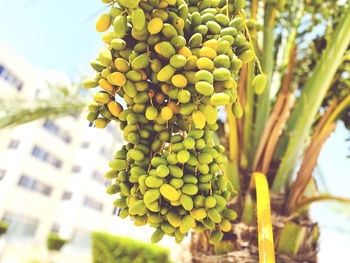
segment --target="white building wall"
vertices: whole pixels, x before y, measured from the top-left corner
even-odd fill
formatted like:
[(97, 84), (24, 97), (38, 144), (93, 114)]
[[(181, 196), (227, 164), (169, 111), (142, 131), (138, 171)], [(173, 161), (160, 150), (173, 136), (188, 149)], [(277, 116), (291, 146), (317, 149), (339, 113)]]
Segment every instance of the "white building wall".
[[(80, 230), (89, 233), (93, 231), (109, 231), (110, 222), (113, 217), (113, 198), (107, 195), (104, 175), (108, 170), (108, 164), (116, 148), (121, 147), (120, 133), (115, 124), (112, 128), (101, 130), (91, 127), (90, 128), (84, 113), (76, 118), (66, 117), (51, 121), (60, 129), (60, 133), (71, 137), (69, 144), (62, 139), (62, 137), (43, 127), (44, 120), (38, 121), (12, 128), (7, 128), (0, 130), (0, 171), (5, 173), (0, 181), (0, 219), (12, 220), (12, 231), (15, 235), (14, 225), (18, 229), (21, 224), (27, 220), (29, 223), (38, 222), (34, 235), (26, 240), (19, 237), (11, 238), (11, 234), (7, 239), (12, 242), (25, 242), (44, 247), (47, 235), (51, 232), (53, 226), (58, 226), (59, 234), (69, 239)], [(34, 99), (38, 94), (42, 95), (46, 93), (44, 78), (59, 80), (67, 84), (67, 78), (56, 72), (50, 72), (43, 74), (27, 64), (0, 41), (0, 92), (8, 98), (15, 98)], [(44, 158), (33, 156), (33, 150), (36, 147), (63, 163), (58, 169)], [(87, 197), (101, 203), (103, 207), (101, 211), (84, 205), (84, 199)], [(51, 189), (49, 195), (41, 194), (31, 183), (38, 185), (43, 185)], [(25, 187), (18, 186), (21, 176), (26, 176), (33, 181), (24, 182)], [(61, 200), (65, 191), (73, 192), (70, 200)], [(14, 140), (19, 142), (17, 149), (8, 149), (9, 143)], [(77, 173), (71, 170), (76, 166), (80, 166), (81, 170)], [(81, 148), (83, 142), (89, 142), (89, 148)], [(93, 178), (94, 170), (98, 175), (98, 180)], [(104, 152), (100, 151), (103, 146)]]

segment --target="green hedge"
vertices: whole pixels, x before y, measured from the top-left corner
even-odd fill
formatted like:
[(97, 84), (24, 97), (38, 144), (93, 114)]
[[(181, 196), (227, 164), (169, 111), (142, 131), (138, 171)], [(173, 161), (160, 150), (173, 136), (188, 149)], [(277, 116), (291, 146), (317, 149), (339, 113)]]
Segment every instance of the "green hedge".
[(130, 239), (111, 235), (103, 233), (93, 233), (92, 236), (93, 263), (170, 263), (169, 256), (169, 250), (165, 248), (154, 245), (147, 244)]
[(58, 251), (62, 248), (64, 244), (68, 242), (68, 240), (63, 239), (56, 234), (54, 233), (52, 233), (48, 235), (47, 240), (47, 249), (51, 251)]
[(8, 228), (8, 223), (4, 222), (5, 221), (0, 221), (0, 236), (6, 233)]

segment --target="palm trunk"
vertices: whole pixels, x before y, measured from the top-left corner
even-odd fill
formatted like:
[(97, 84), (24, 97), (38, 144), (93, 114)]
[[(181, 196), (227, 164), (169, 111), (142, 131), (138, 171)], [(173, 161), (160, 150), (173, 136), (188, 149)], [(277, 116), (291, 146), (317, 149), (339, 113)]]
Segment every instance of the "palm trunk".
[[(283, 214), (283, 205), (286, 201), (286, 196), (282, 195), (271, 196), (271, 207), (272, 211), (271, 215), (272, 219), (274, 238), (276, 246), (276, 263), (290, 263), (305, 262), (312, 263), (317, 262), (317, 252), (318, 228), (317, 223), (311, 222), (307, 212), (301, 215), (292, 219)], [(187, 259), (181, 263), (224, 263), (229, 262), (252, 263), (259, 262), (258, 239), (257, 240), (258, 233), (256, 224), (248, 225), (242, 222), (239, 216), (232, 224), (232, 231), (225, 233), (222, 241), (216, 245), (209, 244), (209, 233), (193, 233), (191, 237), (191, 242), (189, 248), (191, 255), (191, 259)], [(242, 214), (242, 206), (238, 199), (233, 199), (227, 206)]]

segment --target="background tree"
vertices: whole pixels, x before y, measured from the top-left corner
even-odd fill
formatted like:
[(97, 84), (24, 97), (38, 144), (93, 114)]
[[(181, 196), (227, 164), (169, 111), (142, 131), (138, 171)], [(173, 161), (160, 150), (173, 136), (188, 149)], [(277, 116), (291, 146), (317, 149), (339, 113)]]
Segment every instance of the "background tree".
[(46, 86), (41, 89), (45, 92), (42, 92), (43, 96), (35, 97), (22, 97), (8, 98), (6, 97), (0, 98), (0, 129), (11, 126), (19, 125), (40, 119), (51, 118), (57, 118), (65, 116), (70, 116), (80, 114), (87, 104), (87, 100), (84, 96), (85, 91), (80, 85), (68, 86), (55, 83), (51, 83), (47, 81)]

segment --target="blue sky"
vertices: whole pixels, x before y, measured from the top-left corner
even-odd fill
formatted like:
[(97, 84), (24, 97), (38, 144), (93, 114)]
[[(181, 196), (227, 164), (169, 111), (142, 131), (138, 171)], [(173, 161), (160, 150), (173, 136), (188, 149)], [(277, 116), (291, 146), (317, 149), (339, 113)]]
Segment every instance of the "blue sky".
[[(99, 49), (103, 44), (101, 39), (102, 34), (95, 32), (95, 23), (100, 14), (106, 9), (100, 0), (62, 0), (58, 1), (40, 0), (0, 0), (0, 39), (14, 50), (35, 68), (43, 70), (60, 70), (67, 74), (73, 81), (77, 81), (90, 72), (89, 61), (97, 56)], [(345, 141), (350, 135), (340, 122), (336, 131), (326, 143), (319, 159), (319, 166), (331, 194), (344, 197), (350, 198), (350, 160), (344, 157), (350, 153), (349, 147), (350, 143)], [(323, 217), (324, 209), (328, 209), (327, 205), (317, 206), (315, 210), (315, 217), (329, 225), (335, 224), (334, 217)]]
[(45, 70), (50, 69), (60, 70), (64, 72), (72, 78), (76, 78), (78, 74), (85, 73), (89, 70), (88, 66), (89, 61), (97, 55), (102, 43), (101, 37), (103, 36), (95, 31), (95, 22), (104, 9), (104, 5), (100, 1), (92, 0), (62, 0), (58, 1), (32, 0), (0, 0), (0, 39), (12, 48), (21, 56), (36, 68)]

